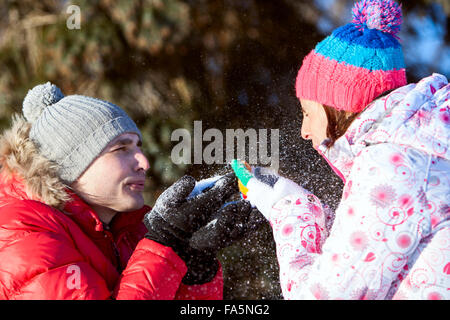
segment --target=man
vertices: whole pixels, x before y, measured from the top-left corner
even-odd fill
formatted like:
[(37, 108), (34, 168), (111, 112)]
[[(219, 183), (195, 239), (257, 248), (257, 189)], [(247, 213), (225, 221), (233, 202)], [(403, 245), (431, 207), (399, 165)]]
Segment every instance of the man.
[[(0, 299), (221, 299), (223, 286), (222, 271), (216, 257), (217, 251), (243, 236), (251, 208), (245, 201), (224, 206), (225, 201), (236, 191), (234, 178), (229, 175), (214, 180), (204, 192), (192, 194), (197, 181), (188, 176), (183, 177), (161, 195), (152, 210), (144, 204), (142, 193), (149, 164), (141, 149), (141, 134), (135, 124), (121, 108), (108, 102), (80, 95), (64, 96), (57, 86), (48, 83), (34, 87), (29, 91), (23, 102), (23, 114), (15, 117), (11, 128), (3, 133), (0, 144)], [(208, 223), (212, 219), (217, 219), (215, 223)]]

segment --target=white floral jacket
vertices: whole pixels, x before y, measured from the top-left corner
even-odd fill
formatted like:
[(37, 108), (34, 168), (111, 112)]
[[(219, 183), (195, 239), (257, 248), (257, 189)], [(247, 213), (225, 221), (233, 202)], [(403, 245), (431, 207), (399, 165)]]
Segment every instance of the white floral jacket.
[(345, 134), (329, 150), (322, 144), (318, 149), (345, 184), (341, 201), (336, 211), (332, 227), (327, 226), (327, 218), (334, 213), (316, 197), (303, 188), (275, 203), (267, 217), (272, 225), (280, 269), (280, 278), (283, 295), (287, 299), (450, 299), (450, 87), (447, 78), (439, 74), (434, 74), (417, 83), (404, 86), (373, 102), (352, 124)]

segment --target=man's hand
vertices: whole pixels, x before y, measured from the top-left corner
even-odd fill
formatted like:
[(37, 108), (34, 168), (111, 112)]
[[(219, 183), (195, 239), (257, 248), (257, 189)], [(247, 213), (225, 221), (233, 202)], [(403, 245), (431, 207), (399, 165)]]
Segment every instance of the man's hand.
[(224, 205), (226, 199), (237, 192), (235, 179), (230, 173), (215, 181), (208, 186), (201, 192), (195, 195), (191, 195), (196, 185), (196, 180), (190, 176), (184, 176), (163, 192), (157, 200), (152, 210), (152, 214), (147, 217), (148, 220), (157, 216), (174, 227), (188, 234), (195, 232), (208, 221), (212, 214), (216, 212), (220, 207)]
[(222, 208), (211, 218), (210, 222), (201, 228), (193, 234), (189, 242), (191, 247), (200, 250), (214, 250), (216, 251), (229, 246), (234, 242), (243, 238), (251, 232), (259, 228), (259, 227), (265, 220), (257, 210), (253, 210), (249, 202), (244, 200), (227, 204)]
[(144, 223), (148, 230), (146, 237), (167, 246), (171, 247), (185, 262), (189, 270), (182, 281), (187, 284), (196, 284), (208, 282), (213, 278), (217, 271), (218, 263), (215, 256), (218, 250), (230, 245), (244, 236), (246, 231), (251, 230), (250, 225), (254, 229), (258, 226), (257, 219), (248, 219), (252, 208), (247, 202), (243, 201), (236, 203), (225, 205), (226, 200), (233, 194), (238, 191), (235, 175), (231, 173), (219, 178), (203, 180), (196, 183), (195, 179), (189, 176), (184, 176), (163, 192), (157, 200), (152, 211), (145, 216)]

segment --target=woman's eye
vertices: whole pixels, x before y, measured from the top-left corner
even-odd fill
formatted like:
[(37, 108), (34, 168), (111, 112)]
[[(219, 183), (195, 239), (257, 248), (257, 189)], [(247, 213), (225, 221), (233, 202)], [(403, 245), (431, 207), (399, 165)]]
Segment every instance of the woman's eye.
[(123, 151), (127, 148), (123, 147), (119, 147), (121, 148), (114, 149), (113, 152), (119, 151)]

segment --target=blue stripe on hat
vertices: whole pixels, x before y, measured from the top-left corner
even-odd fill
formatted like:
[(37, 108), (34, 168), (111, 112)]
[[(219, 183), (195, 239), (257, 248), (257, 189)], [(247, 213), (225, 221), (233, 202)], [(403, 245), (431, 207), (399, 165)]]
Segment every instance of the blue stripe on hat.
[(380, 48), (401, 47), (401, 44), (392, 35), (383, 32), (376, 29), (370, 29), (365, 26), (363, 31), (357, 28), (359, 27), (353, 23), (349, 23), (336, 29), (332, 32), (332, 36), (333, 36), (347, 43), (351, 43), (360, 45), (367, 48)]
[(316, 52), (324, 56), (339, 62), (344, 62), (353, 66), (365, 68), (371, 70), (381, 70), (386, 71), (393, 70), (397, 70), (405, 68), (405, 64), (402, 49), (401, 47), (379, 48), (369, 48), (358, 44), (345, 42), (333, 35), (331, 35), (319, 43), (317, 45), (315, 49)]

